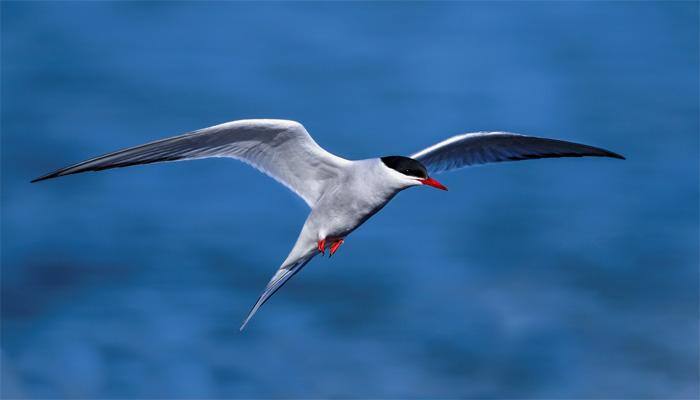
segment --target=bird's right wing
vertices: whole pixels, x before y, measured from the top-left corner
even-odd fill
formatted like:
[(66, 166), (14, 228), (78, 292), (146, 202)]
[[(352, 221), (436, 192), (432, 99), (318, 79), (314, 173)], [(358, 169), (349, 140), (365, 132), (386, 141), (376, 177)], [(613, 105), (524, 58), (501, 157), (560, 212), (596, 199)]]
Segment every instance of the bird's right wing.
[(232, 121), (181, 135), (118, 151), (98, 157), (43, 175), (32, 182), (78, 173), (160, 162), (197, 159), (212, 157), (227, 157), (237, 159), (254, 167), (275, 179), (303, 198), (311, 208), (321, 195), (327, 181), (336, 177), (341, 166), (349, 162), (326, 151), (317, 144), (301, 124), (295, 121), (259, 119)]

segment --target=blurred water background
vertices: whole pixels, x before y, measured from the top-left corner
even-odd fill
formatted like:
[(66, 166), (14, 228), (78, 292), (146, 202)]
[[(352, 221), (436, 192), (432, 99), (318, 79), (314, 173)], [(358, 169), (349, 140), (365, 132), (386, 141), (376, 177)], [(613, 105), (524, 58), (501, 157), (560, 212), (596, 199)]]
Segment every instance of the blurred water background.
[[(2, 398), (423, 398), (698, 398), (698, 2), (356, 3), (215, 3), (163, 2), (78, 3), (2, 2)], [(559, 159), (488, 165), (439, 176), (451, 191), (413, 189), (399, 195), (387, 208), (352, 235), (333, 260), (318, 258), (268, 302), (243, 335), (237, 329), (252, 303), (291, 247), (308, 211), (302, 201), (274, 181), (237, 162), (223, 159), (119, 169), (29, 185), (31, 177), (106, 152), (230, 120), (264, 117), (300, 120), (324, 148), (350, 159), (409, 153), (464, 131), (503, 130), (566, 139), (604, 147), (628, 156), (628, 161), (604, 159)]]

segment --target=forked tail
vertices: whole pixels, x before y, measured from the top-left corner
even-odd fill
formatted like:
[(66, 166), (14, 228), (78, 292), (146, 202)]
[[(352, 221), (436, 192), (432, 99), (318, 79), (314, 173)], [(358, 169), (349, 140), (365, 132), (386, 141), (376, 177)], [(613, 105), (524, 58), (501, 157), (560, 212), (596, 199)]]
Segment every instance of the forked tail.
[(304, 267), (317, 253), (313, 252), (310, 254), (298, 259), (292, 263), (281, 267), (275, 274), (269, 282), (248, 314), (241, 326), (239, 331), (243, 331), (248, 323), (262, 305), (280, 288), (292, 277)]

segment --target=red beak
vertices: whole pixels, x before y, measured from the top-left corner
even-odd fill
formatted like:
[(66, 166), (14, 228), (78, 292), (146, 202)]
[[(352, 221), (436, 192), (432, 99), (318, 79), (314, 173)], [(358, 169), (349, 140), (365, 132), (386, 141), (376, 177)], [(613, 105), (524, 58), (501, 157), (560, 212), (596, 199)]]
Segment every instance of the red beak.
[(448, 189), (447, 187), (441, 184), (441, 183), (434, 179), (429, 177), (429, 178), (424, 179), (420, 179), (420, 182), (425, 185), (431, 186), (435, 188), (447, 191)]

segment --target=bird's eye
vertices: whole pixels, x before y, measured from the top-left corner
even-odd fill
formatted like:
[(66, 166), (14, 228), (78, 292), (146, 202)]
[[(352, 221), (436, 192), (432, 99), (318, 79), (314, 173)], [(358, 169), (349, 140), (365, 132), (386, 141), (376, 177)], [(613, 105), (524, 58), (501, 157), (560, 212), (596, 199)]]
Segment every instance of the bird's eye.
[(415, 169), (404, 169), (400, 171), (402, 172), (402, 173), (409, 176), (419, 177), (423, 176), (422, 171)]

